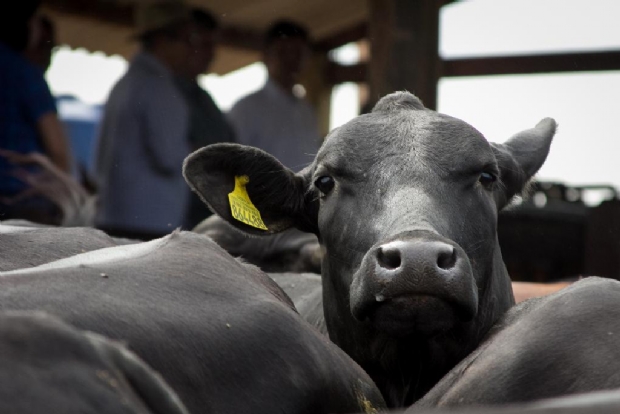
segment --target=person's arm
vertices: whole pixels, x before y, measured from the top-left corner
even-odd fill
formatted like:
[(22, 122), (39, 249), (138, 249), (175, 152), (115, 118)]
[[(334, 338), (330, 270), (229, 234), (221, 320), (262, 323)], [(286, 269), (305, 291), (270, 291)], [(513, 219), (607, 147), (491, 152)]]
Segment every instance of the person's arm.
[(37, 128), (42, 144), (47, 155), (54, 164), (63, 171), (69, 173), (71, 172), (72, 162), (71, 152), (65, 132), (62, 124), (55, 112), (48, 112), (37, 118)]
[(61, 226), (87, 226), (92, 225), (95, 213), (94, 208), (95, 198), (70, 175), (62, 171), (45, 155), (38, 153), (23, 154), (16, 152), (0, 149), (0, 157), (7, 159), (10, 163), (20, 167), (28, 165), (38, 165), (41, 171), (35, 172), (22, 168), (17, 168), (10, 174), (28, 185), (27, 189), (10, 198), (4, 198), (3, 202), (10, 205), (35, 196), (41, 196), (50, 201), (60, 208), (62, 215)]
[(66, 172), (70, 173), (72, 166), (72, 157), (67, 137), (62, 124), (57, 115), (55, 101), (41, 72), (32, 66), (26, 66), (24, 69), (24, 76), (26, 80), (26, 85), (23, 91), (23, 101), (29, 117), (38, 134), (40, 142), (46, 154), (57, 167)]

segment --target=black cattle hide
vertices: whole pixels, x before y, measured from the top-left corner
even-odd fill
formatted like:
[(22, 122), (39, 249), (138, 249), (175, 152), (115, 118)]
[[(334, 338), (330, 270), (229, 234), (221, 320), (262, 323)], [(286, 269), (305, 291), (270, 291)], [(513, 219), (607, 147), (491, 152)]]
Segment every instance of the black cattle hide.
[(512, 308), (499, 321), (479, 347), (452, 370), (428, 393), (417, 403), (417, 407), (447, 407), (515, 403), (590, 391), (620, 389), (620, 281), (590, 277), (581, 280), (549, 296), (527, 300)]
[(234, 259), (207, 237), (187, 232), (175, 232), (169, 236), (149, 242), (97, 250), (31, 268), (0, 273), (0, 310), (23, 310), (38, 309), (60, 317), (80, 329), (90, 330), (124, 342), (146, 362), (163, 375), (191, 413), (347, 413), (383, 406), (381, 395), (367, 375), (344, 353), (304, 322), (294, 310), (292, 302), (271, 279), (257, 268)]
[(71, 413), (92, 414), (183, 414), (188, 413), (176, 395), (154, 371), (121, 344), (93, 333), (79, 331), (56, 318), (37, 312), (6, 312), (0, 314), (0, 402), (0, 412), (15, 414)]
[(251, 237), (234, 228), (216, 214), (199, 223), (192, 231), (197, 233), (207, 235), (234, 257), (240, 257), (244, 260), (257, 266), (266, 272), (320, 273), (322, 254), (316, 235), (302, 232), (296, 229), (289, 229), (280, 233), (262, 237)]

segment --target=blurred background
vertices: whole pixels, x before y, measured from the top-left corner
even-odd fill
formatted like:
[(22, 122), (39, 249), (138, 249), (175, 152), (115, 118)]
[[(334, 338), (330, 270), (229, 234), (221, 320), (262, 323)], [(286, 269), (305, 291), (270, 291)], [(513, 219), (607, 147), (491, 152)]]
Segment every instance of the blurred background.
[[(620, 170), (617, 159), (620, 153), (620, 127), (618, 123), (620, 84), (620, 2), (613, 0), (471, 0), (467, 1), (391, 0), (315, 0), (310, 2), (285, 0), (191, 0), (187, 3), (209, 9), (220, 20), (221, 32), (215, 58), (208, 72), (199, 77), (199, 84), (209, 92), (223, 113), (229, 110), (237, 100), (264, 85), (268, 73), (261, 61), (261, 34), (275, 19), (290, 18), (303, 24), (310, 32), (312, 56), (297, 91), (314, 107), (322, 136), (369, 108), (380, 96), (395, 90), (410, 90), (420, 97), (426, 106), (469, 122), (491, 141), (499, 142), (549, 116), (558, 120), (559, 128), (548, 159), (538, 175), (531, 199), (520, 201), (500, 218), (500, 242), (509, 271), (515, 280), (549, 281), (594, 274), (620, 278), (620, 213), (616, 189), (620, 187)], [(137, 46), (131, 39), (135, 7), (144, 0), (42, 0), (40, 10), (55, 23), (56, 45), (46, 79), (57, 102), (58, 114), (66, 125), (76, 163), (91, 172), (99, 122), (109, 91), (125, 72)]]

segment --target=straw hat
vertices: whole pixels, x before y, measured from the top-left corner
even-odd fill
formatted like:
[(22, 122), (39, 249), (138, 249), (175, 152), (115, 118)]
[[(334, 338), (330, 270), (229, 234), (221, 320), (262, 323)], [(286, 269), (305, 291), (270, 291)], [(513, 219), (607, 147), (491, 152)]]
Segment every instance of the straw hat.
[(133, 37), (140, 37), (148, 33), (156, 30), (163, 29), (181, 23), (190, 21), (191, 17), (190, 9), (180, 0), (162, 0), (140, 5), (136, 14), (136, 31)]

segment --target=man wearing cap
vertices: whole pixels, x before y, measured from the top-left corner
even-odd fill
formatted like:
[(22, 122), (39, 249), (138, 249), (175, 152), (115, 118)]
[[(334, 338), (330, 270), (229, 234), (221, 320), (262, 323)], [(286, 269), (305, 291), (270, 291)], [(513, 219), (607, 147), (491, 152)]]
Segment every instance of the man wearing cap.
[[(183, 75), (177, 77), (177, 86), (186, 99), (189, 108), (190, 118), (188, 137), (193, 151), (210, 144), (234, 141), (234, 133), (229, 123), (208, 92), (199, 85), (198, 80), (199, 75), (206, 73), (215, 55), (215, 49), (219, 33), (219, 25), (214, 15), (204, 8), (194, 7), (191, 12), (195, 35), (193, 44), (194, 48)], [(201, 199), (197, 195), (192, 193), (183, 227), (190, 230), (211, 214), (209, 210)]]
[(268, 79), (263, 88), (243, 98), (233, 106), (229, 113), (229, 118), (235, 130), (237, 142), (257, 147), (270, 153), (286, 166), (297, 172), (312, 161), (320, 145), (320, 137), (315, 115), (309, 103), (296, 94), (295, 86), (298, 82), (305, 62), (310, 51), (307, 31), (295, 22), (284, 20), (275, 23), (267, 30), (264, 41), (263, 61), (267, 69)]
[(137, 35), (141, 49), (133, 59), (126, 73), (113, 88), (106, 104), (97, 148), (96, 173), (100, 191), (100, 198), (95, 225), (112, 235), (146, 240), (164, 235), (181, 225), (189, 197), (189, 191), (182, 176), (182, 162), (191, 150), (187, 139), (189, 114), (185, 101), (175, 85), (174, 76), (183, 71), (191, 53), (192, 31), (190, 11), (183, 3), (176, 1), (162, 1), (146, 5), (137, 12)]

